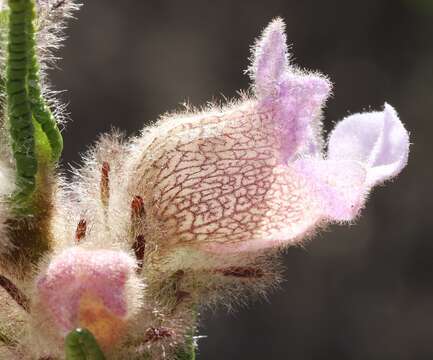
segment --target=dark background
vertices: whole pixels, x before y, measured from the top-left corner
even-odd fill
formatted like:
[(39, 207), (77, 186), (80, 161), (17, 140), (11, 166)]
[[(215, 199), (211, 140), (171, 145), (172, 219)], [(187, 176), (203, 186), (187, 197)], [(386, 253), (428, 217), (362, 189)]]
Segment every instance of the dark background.
[(287, 21), (287, 33), (296, 62), (301, 66), (328, 74), (335, 84), (334, 97), (328, 102), (325, 124), (327, 129), (350, 112), (381, 108), (385, 100), (396, 107), (411, 134), (412, 147), (408, 166), (395, 182), (374, 191), (362, 217), (355, 226), (333, 226), (328, 232), (320, 234), (304, 248), (290, 248), (285, 256), (286, 281), (280, 290), (269, 295), (269, 301), (260, 301), (229, 315), (223, 310), (205, 314), (201, 334), (209, 336), (200, 340), (199, 359), (339, 359), (431, 359), (433, 355), (433, 305), (432, 172), (433, 88), (433, 0), (326, 0), (174, 1), (91, 0), (86, 2), (68, 31), (67, 47), (61, 51), (60, 70), (53, 72), (51, 78), (56, 89), (69, 89), (62, 95), (73, 117), (64, 133), (65, 143), (64, 164), (79, 162), (79, 154), (102, 133), (114, 126), (134, 134), (161, 113), (173, 109), (186, 100), (197, 106), (211, 99), (236, 96), (236, 90), (247, 88), (249, 81), (242, 71), (248, 66), (249, 46), (267, 23), (275, 16), (281, 16)]

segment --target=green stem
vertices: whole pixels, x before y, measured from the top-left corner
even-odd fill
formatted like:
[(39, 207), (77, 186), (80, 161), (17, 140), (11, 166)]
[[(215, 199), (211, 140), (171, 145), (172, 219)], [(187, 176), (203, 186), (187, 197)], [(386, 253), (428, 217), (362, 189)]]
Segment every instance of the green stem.
[(195, 342), (193, 336), (193, 334), (189, 335), (188, 336), (185, 347), (180, 348), (177, 352), (176, 355), (176, 360), (195, 360), (196, 358), (195, 353), (196, 347)]
[(30, 35), (28, 32), (34, 16), (33, 2), (30, 0), (9, 0), (9, 38), (7, 64), (6, 87), (7, 94), (8, 114), (13, 155), (16, 161), (17, 181), (18, 190), (16, 194), (16, 201), (20, 203), (27, 202), (36, 188), (36, 175), (38, 168), (35, 146), (35, 131), (32, 119), (28, 86), (28, 65), (30, 62), (29, 57), (30, 53), (29, 48), (33, 44), (29, 41)]
[[(196, 344), (194, 338), (194, 336), (196, 332), (196, 326), (193, 326), (187, 335), (185, 344), (181, 347), (178, 350), (175, 355), (176, 360), (195, 360), (196, 358)], [(195, 306), (193, 311), (194, 321), (196, 324), (198, 320), (198, 312)]]

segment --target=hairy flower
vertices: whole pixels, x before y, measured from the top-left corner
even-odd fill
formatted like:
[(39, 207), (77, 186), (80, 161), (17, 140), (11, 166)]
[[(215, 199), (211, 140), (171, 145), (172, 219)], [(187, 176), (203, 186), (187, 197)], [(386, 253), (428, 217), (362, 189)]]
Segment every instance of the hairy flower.
[(45, 272), (37, 281), (37, 289), (41, 305), (47, 309), (58, 329), (65, 335), (70, 331), (78, 327), (89, 328), (102, 345), (109, 346), (116, 342), (125, 329), (126, 321), (136, 309), (131, 308), (131, 301), (128, 297), (138, 295), (128, 290), (128, 282), (135, 281), (135, 261), (128, 255), (119, 251), (105, 250), (87, 250), (79, 248), (69, 248), (52, 259)]
[(194, 248), (215, 253), (232, 253), (251, 252), (295, 243), (323, 222), (353, 220), (363, 206), (368, 193), (373, 186), (394, 176), (405, 166), (408, 154), (408, 134), (391, 105), (385, 105), (384, 111), (352, 115), (340, 122), (330, 135), (327, 153), (324, 149), (321, 128), (322, 108), (332, 88), (329, 80), (321, 74), (302, 71), (289, 63), (283, 20), (275, 19), (266, 29), (254, 48), (249, 73), (253, 81), (254, 96), (222, 109), (195, 114), (177, 115), (165, 117), (132, 144), (127, 166), (130, 196), (138, 193), (144, 200), (146, 211), (146, 227), (153, 230), (147, 239), (153, 239), (163, 247), (172, 246)]

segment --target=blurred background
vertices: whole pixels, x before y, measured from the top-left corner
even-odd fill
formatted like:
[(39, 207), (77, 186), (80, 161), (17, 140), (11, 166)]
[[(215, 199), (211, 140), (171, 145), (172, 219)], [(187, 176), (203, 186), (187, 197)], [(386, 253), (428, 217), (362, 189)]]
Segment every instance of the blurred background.
[(224, 309), (204, 314), (200, 334), (208, 336), (199, 341), (199, 360), (230, 359), (363, 359), (431, 359), (433, 355), (433, 136), (433, 47), (433, 0), (318, 0), (178, 1), (88, 0), (69, 29), (66, 46), (61, 52), (60, 70), (53, 71), (51, 78), (56, 89), (69, 89), (61, 95), (73, 117), (64, 133), (65, 143), (64, 163), (78, 163), (80, 155), (99, 135), (114, 126), (131, 135), (166, 111), (176, 109), (184, 100), (198, 106), (209, 100), (236, 97), (236, 90), (248, 88), (249, 80), (242, 72), (248, 65), (249, 47), (272, 17), (282, 16), (287, 23), (287, 32), (296, 64), (328, 74), (335, 85), (334, 96), (327, 104), (325, 125), (327, 130), (349, 113), (381, 108), (385, 100), (396, 107), (411, 134), (412, 145), (409, 165), (394, 183), (375, 190), (356, 226), (334, 226), (303, 248), (290, 248), (284, 258), (286, 266), (285, 281), (280, 290), (270, 294), (267, 300), (259, 301), (228, 315)]

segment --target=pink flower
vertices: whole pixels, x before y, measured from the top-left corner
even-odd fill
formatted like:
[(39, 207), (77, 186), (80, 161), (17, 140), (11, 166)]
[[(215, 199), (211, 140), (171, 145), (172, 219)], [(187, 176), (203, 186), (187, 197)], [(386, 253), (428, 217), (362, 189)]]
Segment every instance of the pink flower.
[(283, 20), (277, 19), (270, 23), (255, 46), (249, 73), (253, 81), (254, 96), (220, 110), (213, 109), (203, 113), (167, 116), (132, 144), (126, 172), (129, 176), (129, 198), (138, 194), (145, 200), (146, 214), (146, 229), (150, 229), (150, 239), (155, 238), (160, 245), (193, 246), (202, 250), (221, 253), (249, 252), (295, 243), (313, 230), (318, 224), (353, 220), (364, 205), (367, 196), (372, 187), (397, 175), (407, 163), (409, 144), (408, 134), (391, 105), (385, 105), (384, 111), (351, 115), (340, 122), (330, 135), (326, 152), (321, 127), (322, 108), (331, 91), (331, 82), (321, 74), (302, 71), (289, 62)]
[(127, 297), (127, 283), (134, 275), (136, 265), (135, 260), (125, 253), (119, 251), (103, 250), (86, 250), (75, 247), (67, 249), (53, 258), (44, 274), (38, 279), (37, 286), (40, 304), (46, 308), (53, 319), (58, 329), (65, 335), (70, 331), (78, 327), (85, 327), (91, 331), (103, 346), (110, 345), (116, 341), (124, 330), (125, 321), (129, 316), (131, 312)]

